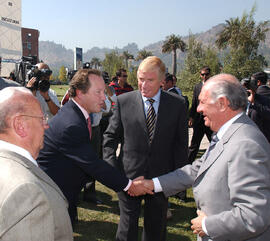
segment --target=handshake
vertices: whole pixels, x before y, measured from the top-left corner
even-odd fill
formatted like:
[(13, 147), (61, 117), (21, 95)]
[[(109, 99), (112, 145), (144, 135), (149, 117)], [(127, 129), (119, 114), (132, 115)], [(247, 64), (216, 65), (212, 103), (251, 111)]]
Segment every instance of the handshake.
[(141, 176), (133, 180), (131, 185), (129, 189), (128, 190), (128, 194), (131, 196), (138, 196), (148, 194), (154, 194), (153, 189), (154, 191), (154, 184), (152, 180), (148, 180), (143, 178), (145, 177)]

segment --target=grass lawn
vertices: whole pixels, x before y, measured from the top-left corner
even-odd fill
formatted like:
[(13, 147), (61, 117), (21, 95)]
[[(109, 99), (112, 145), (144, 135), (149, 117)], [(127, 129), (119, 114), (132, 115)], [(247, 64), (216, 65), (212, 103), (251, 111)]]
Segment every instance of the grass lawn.
[[(74, 231), (74, 241), (111, 241), (115, 240), (115, 236), (119, 219), (119, 212), (117, 195), (114, 191), (97, 182), (96, 184), (97, 194), (98, 198), (102, 200), (104, 204), (97, 206), (84, 202), (81, 197), (78, 210), (79, 222)], [(170, 209), (172, 212), (173, 217), (167, 222), (167, 241), (195, 241), (196, 237), (192, 232), (190, 228), (190, 220), (196, 216), (196, 206), (193, 198), (192, 189), (189, 189), (187, 193), (188, 199), (186, 203), (182, 203), (176, 198), (171, 197), (169, 200), (171, 204)], [(58, 99), (60, 102), (69, 86), (67, 85), (51, 85), (51, 87), (57, 94)], [(139, 223), (139, 240), (140, 240), (143, 224), (143, 218), (140, 218)], [(198, 155), (202, 155), (201, 151)]]
[[(80, 198), (79, 208), (78, 212), (79, 218), (79, 222), (75, 228), (74, 233), (74, 241), (92, 241), (96, 240), (101, 241), (111, 241), (115, 240), (115, 236), (119, 219), (119, 213), (117, 197), (116, 193), (110, 189), (97, 182), (96, 186), (98, 198), (102, 200), (104, 204), (96, 206), (85, 202)], [(167, 222), (167, 241), (196, 241), (196, 236), (192, 232), (190, 228), (190, 220), (194, 217), (196, 217), (196, 207), (192, 195), (192, 190), (189, 188), (187, 195), (188, 199), (186, 203), (182, 203), (176, 198), (171, 197), (170, 200), (171, 205), (170, 210), (172, 211), (173, 217)], [(139, 223), (140, 229), (139, 240), (140, 240), (143, 224), (143, 219), (140, 217)]]

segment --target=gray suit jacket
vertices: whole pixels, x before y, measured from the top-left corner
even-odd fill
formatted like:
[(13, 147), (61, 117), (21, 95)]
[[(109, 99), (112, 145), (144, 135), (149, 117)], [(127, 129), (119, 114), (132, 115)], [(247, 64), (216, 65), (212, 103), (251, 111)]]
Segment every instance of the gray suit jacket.
[(64, 196), (58, 187), (40, 168), (36, 166), (29, 160), (15, 153), (7, 151), (0, 150), (0, 240), (7, 241), (19, 240), (22, 241), (69, 241), (73, 239), (72, 229), (67, 209), (67, 203)]
[[(263, 135), (256, 126), (246, 115), (243, 115), (234, 122), (214, 148), (207, 159), (205, 155), (200, 159), (195, 161), (192, 165), (188, 165), (169, 174), (159, 177), (159, 180), (166, 196), (170, 196), (188, 187), (192, 186), (195, 200), (198, 209), (206, 213), (207, 217), (205, 223), (209, 236), (204, 237), (202, 240), (217, 240), (221, 241), (233, 240), (268, 241), (270, 238), (270, 148), (269, 144)], [(202, 239), (198, 236), (198, 240)]]

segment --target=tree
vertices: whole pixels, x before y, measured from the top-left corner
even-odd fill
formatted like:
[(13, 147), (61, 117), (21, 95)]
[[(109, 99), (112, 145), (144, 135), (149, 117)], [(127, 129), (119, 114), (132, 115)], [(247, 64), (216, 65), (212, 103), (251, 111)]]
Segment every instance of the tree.
[(184, 41), (182, 40), (180, 36), (177, 36), (173, 34), (169, 36), (168, 36), (165, 41), (163, 45), (162, 46), (162, 52), (165, 53), (172, 53), (172, 71), (175, 76), (177, 68), (176, 62), (177, 58), (176, 53), (177, 49), (180, 49), (183, 53), (186, 49), (186, 45)]
[(67, 75), (66, 68), (63, 66), (61, 66), (59, 70), (59, 74), (58, 78), (62, 83), (66, 83), (67, 81)]
[(125, 68), (128, 69), (128, 60), (133, 59), (134, 59), (134, 56), (127, 51), (124, 51), (122, 54), (123, 57), (125, 61)]
[(153, 55), (151, 51), (148, 51), (144, 49), (142, 50), (140, 50), (137, 55), (136, 60), (136, 61), (143, 60), (148, 57)]
[(105, 56), (105, 58), (102, 62), (103, 70), (107, 72), (109, 72), (108, 73), (110, 77), (114, 76), (117, 70), (121, 68), (124, 68), (123, 57), (124, 56), (119, 56), (118, 52), (117, 51), (113, 51), (109, 53), (108, 52)]
[(93, 57), (90, 63), (92, 67), (96, 69), (101, 66), (101, 62), (99, 58), (95, 57)]
[(255, 5), (251, 10), (249, 14), (244, 12), (242, 18), (238, 18), (226, 20), (226, 23), (224, 28), (218, 36), (216, 43), (219, 49), (226, 49), (227, 53), (224, 57), (224, 67), (223, 71), (234, 75), (240, 79), (248, 77), (255, 72), (262, 71), (264, 66), (266, 66), (266, 62), (263, 56), (258, 54), (258, 48), (260, 43), (265, 41), (267, 31), (270, 29), (266, 27), (269, 21), (260, 22), (257, 26), (254, 19)]
[(212, 75), (218, 74), (220, 71), (220, 65), (218, 55), (216, 51), (209, 47), (207, 48), (202, 46), (202, 43), (196, 40), (194, 36), (191, 33), (189, 36), (187, 48), (187, 54), (185, 59), (184, 68), (181, 72), (180, 76), (179, 76), (177, 85), (182, 89), (182, 91), (188, 92), (192, 92), (194, 86), (200, 81), (199, 70), (204, 66), (209, 66), (211, 70)]

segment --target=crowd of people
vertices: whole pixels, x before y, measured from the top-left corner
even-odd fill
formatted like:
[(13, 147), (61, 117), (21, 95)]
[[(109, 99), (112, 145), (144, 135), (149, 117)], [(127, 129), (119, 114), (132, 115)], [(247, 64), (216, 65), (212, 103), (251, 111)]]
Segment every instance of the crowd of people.
[[(69, 83), (69, 88), (60, 105), (55, 92), (50, 88), (44, 89), (34, 89), (36, 77), (30, 78), (25, 88), (10, 80), (0, 78), (0, 240), (73, 240), (72, 231), (78, 220), (77, 208), (80, 192), (84, 189), (83, 200), (97, 204), (103, 203), (95, 194), (95, 179), (117, 192), (120, 212), (120, 218), (115, 240), (120, 241), (138, 241), (138, 221), (144, 201), (144, 222), (142, 236), (143, 241), (166, 241), (168, 210), (168, 197), (175, 195), (185, 202), (186, 189), (192, 187), (197, 209), (197, 217), (191, 220), (191, 228), (199, 240), (245, 240), (268, 241), (270, 234), (270, 102), (270, 89), (267, 85), (267, 75), (263, 72), (253, 74), (250, 79), (241, 82), (228, 73), (211, 76), (211, 69), (206, 65), (199, 70), (201, 81), (195, 86), (190, 110), (188, 99), (176, 85), (177, 77), (166, 72), (166, 68), (161, 59), (155, 56), (149, 56), (141, 62), (137, 72), (138, 90), (134, 90), (127, 82), (127, 70), (119, 69), (110, 83), (108, 73), (93, 69), (79, 69)], [(205, 134), (211, 144), (201, 158), (196, 159), (201, 141)], [(36, 68), (46, 73), (41, 77), (48, 81), (51, 73), (47, 64), (39, 63)], [(190, 146), (188, 146), (188, 127), (194, 128)]]

